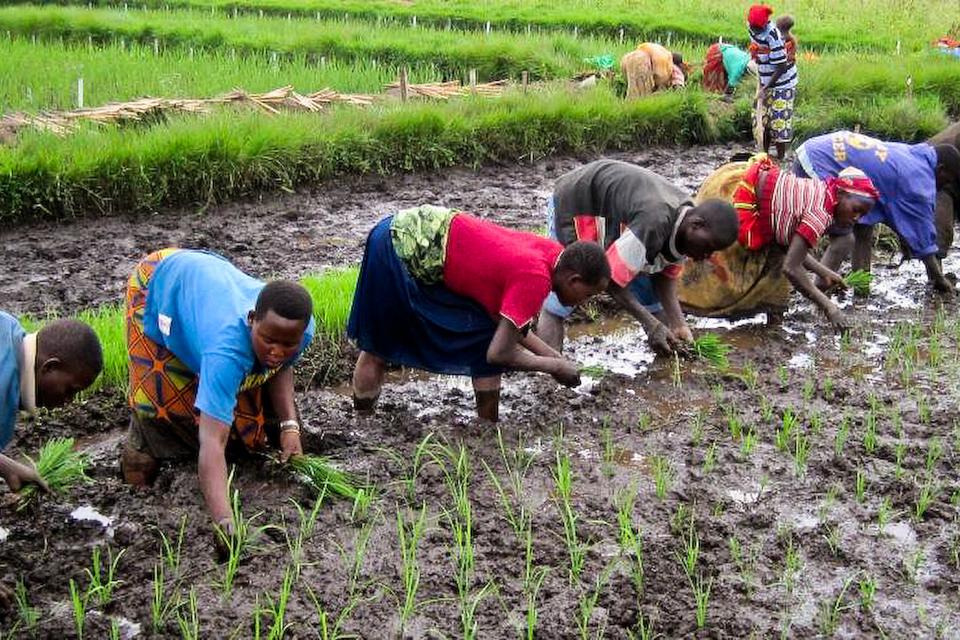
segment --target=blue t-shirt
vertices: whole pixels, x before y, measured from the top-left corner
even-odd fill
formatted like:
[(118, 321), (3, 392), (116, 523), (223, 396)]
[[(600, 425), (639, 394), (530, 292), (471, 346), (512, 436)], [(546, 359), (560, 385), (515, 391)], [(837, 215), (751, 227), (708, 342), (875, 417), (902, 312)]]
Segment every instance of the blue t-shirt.
[(872, 225), (882, 221), (902, 236), (914, 255), (918, 259), (938, 252), (935, 222), (937, 155), (933, 147), (925, 143), (912, 145), (901, 143), (886, 142), (848, 131), (839, 131), (812, 138), (803, 143), (797, 151), (797, 161), (811, 177), (835, 177), (845, 168), (852, 166), (861, 170), (872, 180), (881, 197), (870, 212), (858, 220), (858, 224)]
[[(160, 262), (150, 278), (144, 315), (144, 333), (151, 339), (167, 348), (200, 378), (195, 406), (197, 410), (227, 424), (232, 424), (237, 393), (264, 384), (277, 370), (267, 370), (257, 361), (253, 351), (247, 317), (265, 283), (245, 274), (221, 256), (208, 252), (185, 250), (173, 254)], [(288, 365), (296, 361), (313, 338), (314, 322), (312, 318), (305, 332), (300, 349)]]
[(22, 344), (25, 333), (17, 319), (5, 312), (0, 311), (0, 450), (6, 447), (12, 438), (20, 406), (20, 371), (23, 364)]

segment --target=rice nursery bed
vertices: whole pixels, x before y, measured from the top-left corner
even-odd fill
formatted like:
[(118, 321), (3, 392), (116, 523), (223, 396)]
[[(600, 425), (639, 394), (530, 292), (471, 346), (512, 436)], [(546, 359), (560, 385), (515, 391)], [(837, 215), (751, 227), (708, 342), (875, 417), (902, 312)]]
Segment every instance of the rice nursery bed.
[[(842, 340), (810, 306), (797, 299), (781, 323), (695, 321), (696, 333), (712, 332), (732, 347), (726, 373), (699, 360), (654, 359), (633, 324), (607, 312), (572, 327), (571, 354), (595, 375), (577, 389), (562, 389), (543, 376), (509, 375), (505, 382), (500, 429), (474, 423), (468, 381), (400, 372), (392, 374), (376, 416), (355, 417), (346, 385), (308, 388), (297, 395), (308, 429), (305, 450), (326, 457), (372, 491), (355, 500), (329, 498), (314, 512), (314, 492), (268, 460), (239, 460), (233, 478), (254, 537), (240, 565), (218, 565), (193, 463), (165, 467), (155, 487), (138, 493), (121, 485), (117, 460), (127, 420), (122, 398), (103, 390), (67, 410), (40, 415), (17, 430), (16, 450), (33, 455), (52, 436), (76, 435), (93, 482), (15, 513), (9, 493), (0, 514), (0, 581), (11, 587), (22, 581), (20, 604), (0, 613), (1, 628), (19, 638), (76, 636), (79, 619), (87, 638), (122, 637), (291, 637), (516, 638), (532, 627), (540, 638), (760, 637), (957, 637), (960, 578), (960, 384), (960, 323), (955, 302), (941, 308), (924, 290), (923, 268), (889, 259), (876, 266), (870, 297), (843, 300), (858, 329)], [(341, 196), (312, 192), (212, 209), (197, 227), (168, 212), (82, 275), (106, 297), (160, 230), (189, 244), (223, 251), (257, 273), (310, 271), (318, 260), (343, 263), (359, 259), (363, 231), (380, 215), (417, 197), (474, 208), (519, 227), (540, 228), (543, 202), (556, 176), (583, 159), (559, 158), (533, 166), (359, 179)], [(25, 270), (44, 275), (43, 261), (62, 261), (61, 271), (100, 251), (81, 220), (59, 227), (34, 227), (21, 234)], [(692, 188), (735, 148), (653, 149), (629, 156)], [(311, 231), (296, 251), (273, 259), (269, 242), (246, 247), (231, 233), (214, 233), (228, 218), (255, 233), (258, 214), (272, 211)], [(42, 286), (18, 293), (21, 312), (48, 300)], [(97, 220), (103, 238), (131, 230)], [(946, 269), (960, 268), (955, 247)]]

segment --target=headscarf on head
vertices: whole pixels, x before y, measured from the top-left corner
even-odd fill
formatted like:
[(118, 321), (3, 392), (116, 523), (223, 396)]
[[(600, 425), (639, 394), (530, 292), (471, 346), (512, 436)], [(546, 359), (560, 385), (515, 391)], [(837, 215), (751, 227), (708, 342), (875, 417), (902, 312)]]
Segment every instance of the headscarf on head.
[(867, 200), (873, 203), (879, 200), (880, 195), (872, 181), (864, 172), (855, 167), (847, 167), (840, 172), (836, 178), (827, 178), (825, 182), (833, 201), (836, 202), (838, 192), (842, 191), (854, 196)]
[(752, 28), (759, 30), (764, 28), (768, 24), (770, 17), (773, 13), (773, 9), (769, 6), (764, 4), (754, 4), (749, 8), (747, 16), (748, 25)]

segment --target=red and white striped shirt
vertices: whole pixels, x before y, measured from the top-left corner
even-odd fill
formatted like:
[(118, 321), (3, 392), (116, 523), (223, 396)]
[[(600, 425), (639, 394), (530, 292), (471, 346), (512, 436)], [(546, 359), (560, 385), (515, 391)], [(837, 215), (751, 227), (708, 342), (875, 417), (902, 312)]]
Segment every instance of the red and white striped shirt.
[(828, 227), (832, 224), (834, 204), (825, 183), (819, 180), (798, 177), (785, 172), (780, 172), (771, 201), (770, 220), (776, 242), (784, 246), (789, 246), (794, 233), (800, 234), (811, 247), (815, 246)]

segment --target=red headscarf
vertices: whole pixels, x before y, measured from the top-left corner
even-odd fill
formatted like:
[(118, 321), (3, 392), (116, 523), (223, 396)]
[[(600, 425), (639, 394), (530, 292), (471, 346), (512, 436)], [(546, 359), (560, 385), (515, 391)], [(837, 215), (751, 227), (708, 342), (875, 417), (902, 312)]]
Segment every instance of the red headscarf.
[(840, 172), (836, 178), (826, 178), (827, 189), (836, 201), (836, 191), (843, 191), (855, 196), (876, 202), (879, 198), (880, 194), (871, 180), (864, 172), (855, 167), (847, 167)]
[(766, 26), (769, 21), (770, 17), (773, 13), (773, 10), (770, 6), (762, 4), (755, 4), (750, 7), (747, 16), (747, 20), (750, 27), (757, 29), (761, 29)]

